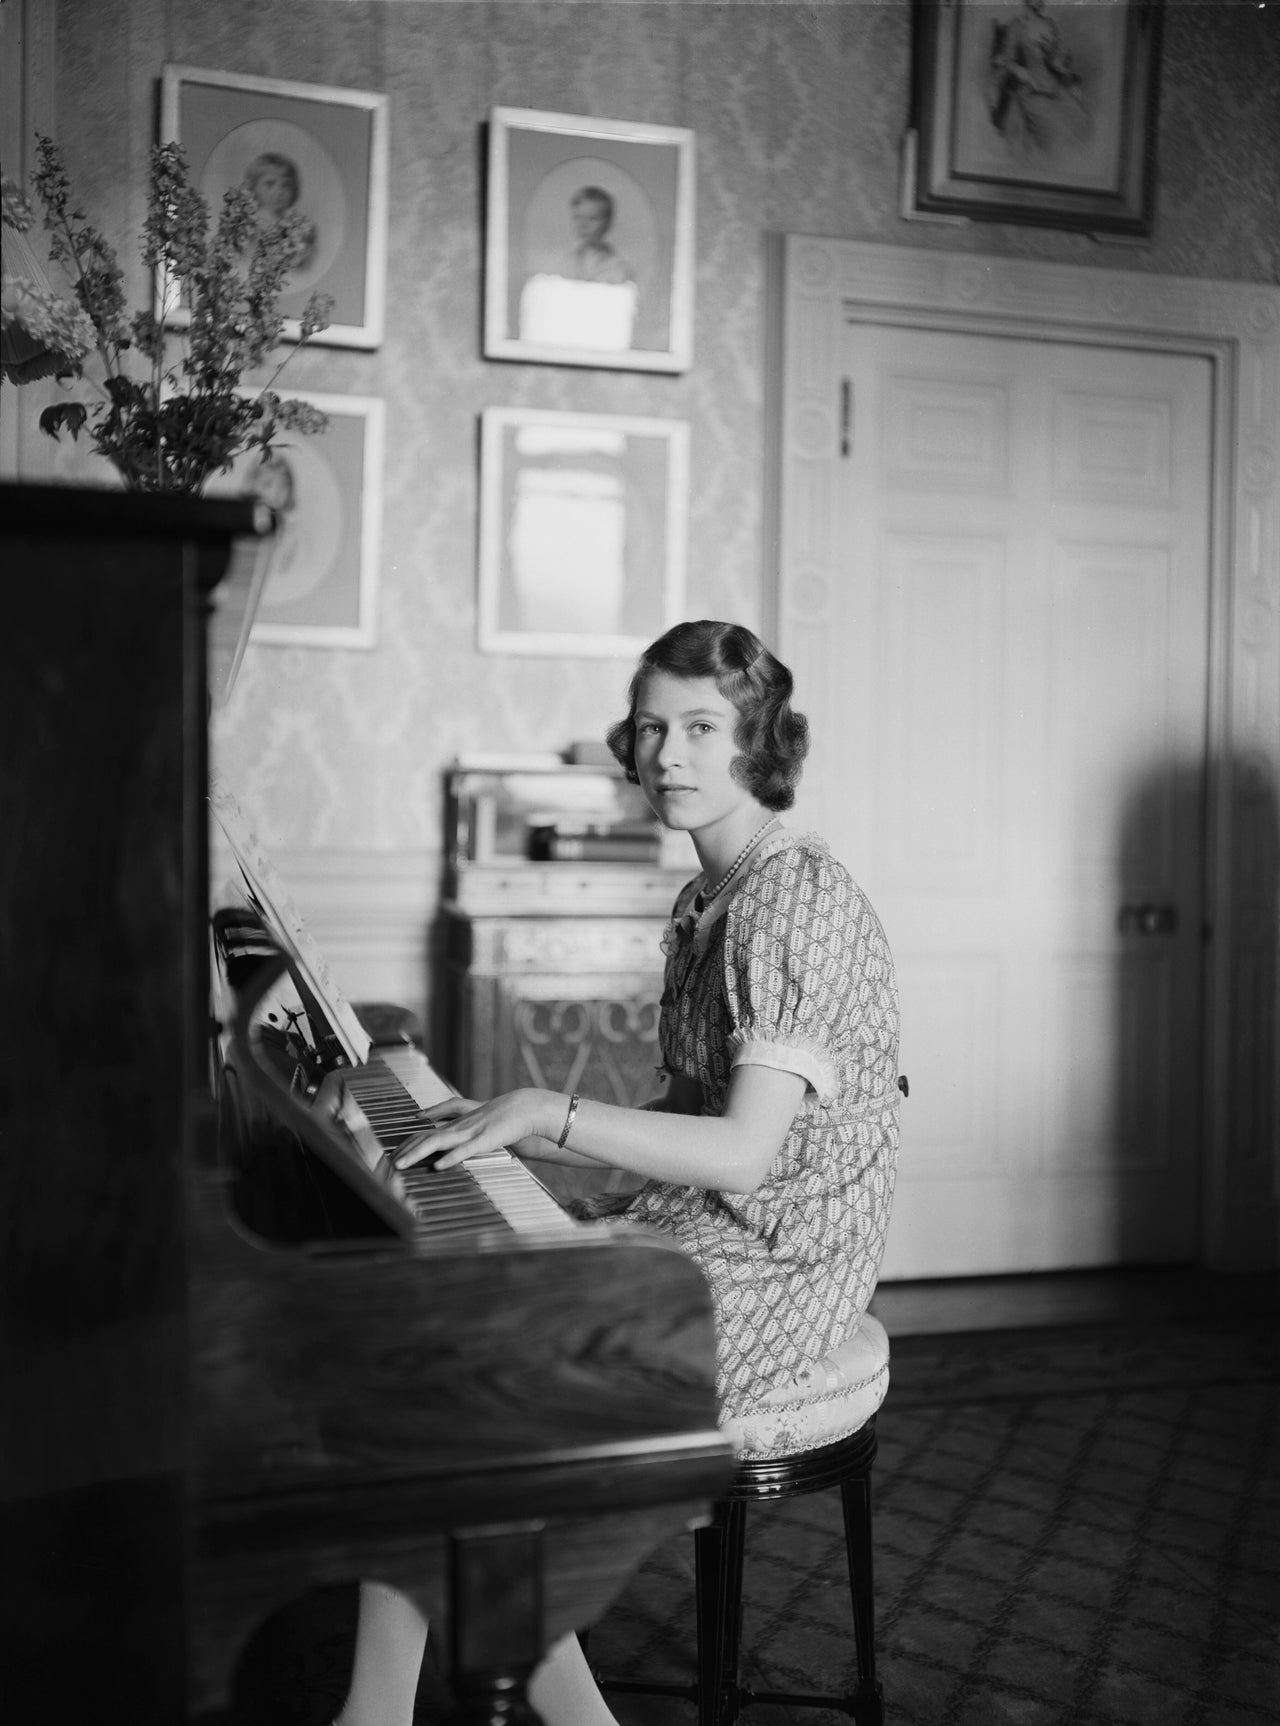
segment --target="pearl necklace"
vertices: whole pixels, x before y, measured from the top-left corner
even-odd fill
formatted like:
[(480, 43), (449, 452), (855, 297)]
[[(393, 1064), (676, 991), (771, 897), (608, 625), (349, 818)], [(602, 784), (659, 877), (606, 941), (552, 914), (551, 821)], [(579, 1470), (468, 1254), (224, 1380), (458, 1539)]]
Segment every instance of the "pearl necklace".
[(704, 908), (715, 900), (723, 893), (756, 845), (777, 819), (776, 815), (770, 817), (751, 837), (713, 888), (704, 891), (697, 896)]

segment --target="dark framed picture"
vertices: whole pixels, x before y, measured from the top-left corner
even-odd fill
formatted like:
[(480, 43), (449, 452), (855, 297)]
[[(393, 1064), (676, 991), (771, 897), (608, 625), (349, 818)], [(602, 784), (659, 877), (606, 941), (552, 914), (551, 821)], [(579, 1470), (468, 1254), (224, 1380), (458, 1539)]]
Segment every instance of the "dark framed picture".
[[(312, 292), (332, 294), (334, 306), (330, 327), (310, 338), (319, 344), (367, 349), (377, 348), (383, 338), (387, 218), (387, 97), (382, 94), (169, 65), (163, 74), (161, 136), (183, 145), (193, 178), (216, 220), (226, 190), (246, 184), (256, 199), (263, 224), (277, 221), (286, 210), (301, 213), (308, 225), (307, 251), (288, 279), (279, 305), (286, 318), (284, 339), (298, 339), (298, 320)], [(182, 328), (190, 317), (180, 306), (166, 312), (168, 322)]]
[(683, 614), (689, 430), (685, 422), (627, 416), (491, 407), (482, 414), (478, 605), (478, 644), (482, 652), (632, 658)]
[(249, 495), (268, 505), (275, 513), (275, 533), (249, 639), (251, 643), (368, 649), (374, 645), (380, 548), (384, 409), (381, 399), (295, 391), (284, 394), (320, 409), (328, 419), (328, 430), (311, 436), (281, 432), (265, 462), (255, 451), (245, 455), (208, 487), (208, 495)]
[(904, 214), (1030, 224), (1139, 236), (1151, 233), (1162, 0), (1115, 0), (1103, 5), (1044, 0), (930, 0), (915, 7), (916, 55), (915, 129), (909, 134), (904, 169)]
[(668, 372), (685, 371), (693, 362), (694, 133), (688, 129), (597, 119), (512, 108), (494, 108), (490, 114), (485, 259), (484, 353), (490, 358)]

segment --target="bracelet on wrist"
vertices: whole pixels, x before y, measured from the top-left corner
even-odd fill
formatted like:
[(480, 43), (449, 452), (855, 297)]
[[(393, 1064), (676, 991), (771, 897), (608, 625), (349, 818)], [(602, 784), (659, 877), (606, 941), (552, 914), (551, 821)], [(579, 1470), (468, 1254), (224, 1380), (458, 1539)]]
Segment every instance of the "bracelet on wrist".
[(564, 1148), (575, 1119), (580, 1100), (579, 1093), (574, 1093), (570, 1099), (567, 1114), (564, 1125), (557, 1142), (557, 1148)]

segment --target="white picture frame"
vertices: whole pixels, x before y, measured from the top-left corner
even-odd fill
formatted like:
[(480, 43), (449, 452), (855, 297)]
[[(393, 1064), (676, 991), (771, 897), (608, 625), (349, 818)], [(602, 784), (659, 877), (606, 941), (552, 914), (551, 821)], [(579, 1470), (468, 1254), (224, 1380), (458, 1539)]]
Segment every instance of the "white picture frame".
[[(279, 305), (285, 316), (283, 339), (297, 341), (302, 310), (312, 292), (329, 293), (334, 301), (331, 323), (309, 340), (322, 345), (374, 350), (383, 341), (387, 226), (388, 99), (385, 94), (167, 64), (162, 77), (161, 138), (184, 147), (193, 182), (209, 204), (212, 223), (216, 223), (225, 191), (242, 183), (266, 162), (291, 175), (297, 209), (312, 221), (315, 237), (309, 254), (288, 278)], [(179, 306), (165, 310), (166, 322), (177, 329), (189, 326), (189, 309)]]
[(276, 536), (248, 642), (258, 645), (369, 649), (375, 645), (381, 530), (385, 408), (382, 399), (287, 390), (283, 397), (307, 403), (327, 415), (328, 430), (314, 435), (278, 432), (269, 461), (250, 451), (207, 487), (207, 495), (248, 495), (268, 504), (277, 514)]
[(489, 116), (485, 254), (484, 355), (491, 359), (676, 373), (690, 369), (693, 354), (695, 133), (687, 129), (498, 106)]
[(689, 428), (686, 421), (492, 406), (481, 418), (477, 645), (484, 653), (632, 658), (683, 615), (689, 480)]

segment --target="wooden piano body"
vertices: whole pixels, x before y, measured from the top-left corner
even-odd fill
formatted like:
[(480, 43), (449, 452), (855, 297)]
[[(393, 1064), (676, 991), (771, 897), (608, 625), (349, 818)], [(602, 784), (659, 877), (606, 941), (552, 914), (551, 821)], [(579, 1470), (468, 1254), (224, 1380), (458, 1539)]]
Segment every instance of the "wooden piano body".
[(235, 542), (253, 529), (249, 505), (166, 501), (58, 488), (3, 488), (4, 588), (13, 625), (1, 676), (0, 969), (6, 1008), (0, 1127), (0, 1241), (5, 1691), (14, 1719), (103, 1719), (223, 1721), (238, 1650), (272, 1610), (317, 1583), (377, 1576), (411, 1594), (431, 1616), (467, 1721), (521, 1720), (523, 1679), (552, 1639), (598, 1619), (648, 1549), (706, 1508), (728, 1477), (729, 1449), (716, 1431), (710, 1299), (699, 1275), (681, 1253), (654, 1237), (585, 1228), (553, 1240), (486, 1237), (427, 1248), (386, 1233), (268, 1243), (237, 1209), (236, 1174), (220, 1153), (211, 1083), (208, 979), (205, 611)]

